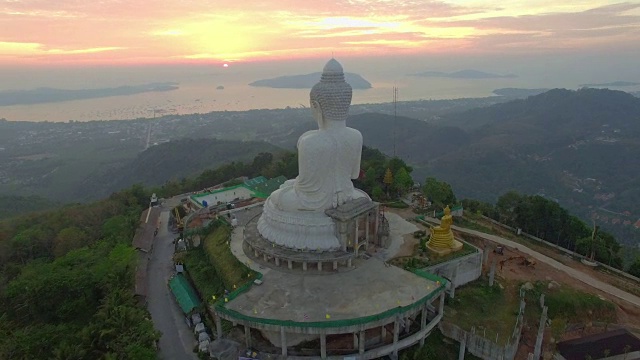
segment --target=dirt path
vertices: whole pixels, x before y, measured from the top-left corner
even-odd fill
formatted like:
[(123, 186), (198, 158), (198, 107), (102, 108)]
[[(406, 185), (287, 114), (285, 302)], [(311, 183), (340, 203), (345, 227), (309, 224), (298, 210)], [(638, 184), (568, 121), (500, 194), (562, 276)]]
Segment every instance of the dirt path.
[[(617, 305), (619, 322), (637, 327), (640, 322), (640, 297), (631, 294), (608, 283), (616, 283), (612, 276), (598, 272), (560, 254), (549, 254), (550, 256), (541, 253), (541, 249), (532, 249), (527, 246), (502, 237), (474, 230), (453, 226), (455, 231), (468, 236), (466, 240), (483, 249), (489, 243), (505, 245), (507, 250), (504, 257), (497, 256), (498, 262), (512, 256), (522, 256), (535, 258), (538, 264), (535, 268), (522, 266), (513, 261), (506, 263), (501, 271), (499, 266), (496, 274), (507, 279), (512, 279), (525, 281), (546, 280), (553, 280), (565, 284), (583, 291), (596, 294), (611, 301)], [(396, 256), (409, 256), (417, 241), (408, 233), (405, 238), (405, 242)], [(391, 209), (390, 211), (399, 215), (406, 219), (414, 218), (416, 214), (409, 209)], [(486, 268), (492, 263), (494, 254), (490, 252)], [(419, 224), (420, 229), (426, 229), (426, 226)]]
[(640, 297), (633, 295), (597, 279), (590, 275), (576, 269), (563, 264), (556, 260), (550, 257), (533, 250), (523, 245), (501, 237), (455, 226), (452, 227), (459, 232), (465, 233), (484, 238), (493, 242), (517, 249), (521, 252), (530, 256), (541, 262), (543, 262), (567, 274), (573, 278), (582, 282), (594, 288), (605, 292), (640, 308)]

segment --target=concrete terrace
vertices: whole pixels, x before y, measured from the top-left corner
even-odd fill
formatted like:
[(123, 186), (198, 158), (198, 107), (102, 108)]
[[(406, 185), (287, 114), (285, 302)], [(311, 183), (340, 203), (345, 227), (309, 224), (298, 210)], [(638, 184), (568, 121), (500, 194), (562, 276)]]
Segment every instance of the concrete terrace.
[(249, 316), (269, 319), (290, 320), (299, 322), (316, 321), (326, 321), (326, 314), (333, 320), (350, 319), (378, 314), (389, 309), (409, 305), (428, 295), (439, 287), (436, 283), (395, 267), (386, 265), (380, 260), (371, 258), (355, 262), (356, 269), (348, 272), (338, 273), (328, 276), (272, 271), (265, 275), (261, 286), (255, 286), (227, 304), (227, 308)]

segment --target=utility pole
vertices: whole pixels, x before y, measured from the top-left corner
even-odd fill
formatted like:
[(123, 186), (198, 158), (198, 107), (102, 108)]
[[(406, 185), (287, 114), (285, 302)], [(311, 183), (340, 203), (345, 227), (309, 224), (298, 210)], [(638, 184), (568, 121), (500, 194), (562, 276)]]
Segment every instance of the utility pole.
[(397, 103), (398, 89), (397, 87), (393, 87), (393, 97), (394, 113), (393, 128), (392, 133), (393, 139), (393, 157), (396, 157), (396, 132), (397, 112)]
[(595, 249), (597, 238), (599, 228), (600, 227), (595, 224), (595, 220), (593, 220), (593, 227), (592, 238), (591, 249), (590, 260), (593, 261), (594, 261), (596, 249)]

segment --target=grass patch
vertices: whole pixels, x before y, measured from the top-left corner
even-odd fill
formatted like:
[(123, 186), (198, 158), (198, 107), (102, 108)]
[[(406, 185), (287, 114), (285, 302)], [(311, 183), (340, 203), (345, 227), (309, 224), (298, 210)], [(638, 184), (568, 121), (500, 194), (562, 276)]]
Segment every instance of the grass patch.
[(545, 294), (545, 304), (548, 308), (548, 316), (553, 320), (568, 323), (605, 322), (607, 323), (616, 321), (616, 314), (614, 304), (595, 295), (583, 292), (564, 285), (549, 289), (549, 282), (545, 282), (539, 281), (534, 284), (534, 289), (526, 292), (527, 301), (530, 306), (525, 312), (535, 316), (539, 318), (541, 311), (539, 305), (540, 294)]
[(490, 227), (484, 225), (477, 222), (472, 219), (466, 217), (467, 215), (463, 217), (455, 217), (453, 225), (457, 226), (490, 234), (495, 235), (500, 235)]
[(222, 282), (227, 290), (232, 291), (236, 288), (241, 286), (246, 283), (255, 279), (255, 275), (253, 271), (239, 261), (232, 253), (229, 244), (231, 229), (226, 223), (220, 221), (215, 225), (215, 229), (205, 238), (203, 247), (206, 254)]
[(195, 248), (190, 250), (182, 256), (182, 261), (184, 264), (187, 272), (197, 290), (202, 298), (205, 300), (211, 299), (212, 295), (221, 295), (224, 291), (224, 285), (216, 270), (212, 265), (203, 249), (201, 248)]
[(401, 201), (394, 201), (392, 202), (384, 203), (381, 205), (391, 208), (398, 208), (402, 209), (410, 207), (405, 202)]
[[(445, 339), (444, 335), (436, 328), (426, 339), (423, 347), (416, 345), (401, 351), (400, 352), (400, 360), (458, 360), (459, 344), (452, 340)], [(478, 360), (481, 359), (467, 352), (465, 356), (465, 360)]]
[(545, 303), (548, 307), (548, 313), (551, 318), (562, 317), (571, 321), (582, 320), (590, 318), (593, 321), (615, 321), (615, 308), (612, 303), (601, 299), (595, 295), (584, 293), (580, 291), (566, 287), (564, 287), (545, 296)]
[(504, 345), (512, 334), (519, 308), (518, 290), (516, 284), (506, 283), (503, 290), (497, 284), (490, 288), (485, 280), (478, 280), (456, 290), (455, 299), (447, 299), (444, 319), (468, 331), (475, 327), (476, 333), (494, 341), (498, 333), (498, 345)]

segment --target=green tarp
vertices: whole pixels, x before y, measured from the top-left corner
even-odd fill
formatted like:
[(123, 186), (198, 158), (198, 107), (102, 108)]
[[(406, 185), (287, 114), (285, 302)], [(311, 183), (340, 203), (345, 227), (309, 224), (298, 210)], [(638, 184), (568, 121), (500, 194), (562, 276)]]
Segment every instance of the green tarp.
[(186, 314), (190, 313), (192, 310), (200, 305), (200, 300), (194, 290), (189, 283), (185, 277), (181, 274), (176, 274), (169, 282), (169, 286), (183, 312)]
[(283, 176), (278, 176), (278, 177), (270, 179), (266, 181), (253, 186), (253, 188), (257, 193), (264, 194), (268, 196), (274, 191), (278, 189), (287, 179)]

